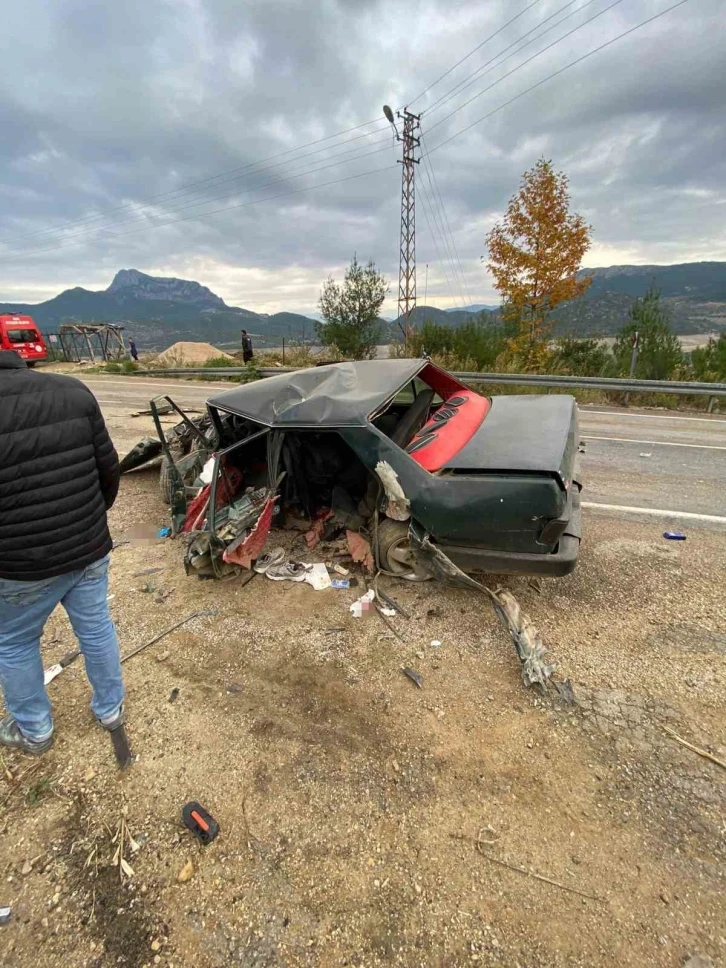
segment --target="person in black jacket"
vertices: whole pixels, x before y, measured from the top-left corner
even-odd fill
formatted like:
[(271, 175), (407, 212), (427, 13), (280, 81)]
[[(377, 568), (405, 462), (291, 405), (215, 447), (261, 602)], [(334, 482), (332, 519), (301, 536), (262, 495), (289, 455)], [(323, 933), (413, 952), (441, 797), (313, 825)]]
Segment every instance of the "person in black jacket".
[(88, 388), (72, 377), (28, 371), (24, 361), (14, 351), (0, 351), (0, 681), (8, 716), (0, 722), (0, 744), (35, 753), (45, 752), (53, 743), (53, 726), (50, 703), (45, 688), (39, 641), (46, 621), (59, 603), (65, 608), (80, 646), (93, 692), (91, 707), (102, 726), (112, 730), (123, 724), (124, 691), (118, 642), (107, 604), (109, 554), (113, 546), (107, 523), (107, 511), (113, 505), (119, 489), (119, 463), (96, 400)]
[(244, 328), (241, 332), (241, 337), (243, 356), (243, 362), (246, 364), (253, 359), (254, 355), (252, 345), (252, 341)]

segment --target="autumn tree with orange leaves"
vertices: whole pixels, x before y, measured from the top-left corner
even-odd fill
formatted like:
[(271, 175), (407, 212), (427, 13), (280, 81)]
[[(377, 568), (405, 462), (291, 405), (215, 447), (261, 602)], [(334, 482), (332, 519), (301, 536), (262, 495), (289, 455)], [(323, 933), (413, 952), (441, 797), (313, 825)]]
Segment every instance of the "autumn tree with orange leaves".
[(568, 179), (564, 173), (554, 171), (551, 161), (541, 159), (524, 175), (519, 191), (511, 198), (504, 219), (492, 229), (486, 239), (489, 250), (488, 268), (495, 278), (495, 286), (503, 298), (503, 315), (506, 328), (513, 333), (508, 342), (509, 354), (527, 370), (541, 369), (548, 355), (548, 335), (554, 323), (552, 312), (557, 305), (582, 295), (590, 284), (591, 278), (576, 278), (582, 259), (591, 244), (591, 228), (582, 217), (569, 211)]

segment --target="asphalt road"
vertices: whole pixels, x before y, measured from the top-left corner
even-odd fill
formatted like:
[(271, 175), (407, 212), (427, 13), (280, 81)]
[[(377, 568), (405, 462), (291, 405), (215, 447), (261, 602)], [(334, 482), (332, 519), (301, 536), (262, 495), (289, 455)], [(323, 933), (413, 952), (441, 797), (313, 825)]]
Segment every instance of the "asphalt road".
[[(684, 415), (660, 411), (628, 410), (615, 408), (583, 407), (580, 412), (580, 436), (584, 443), (584, 452), (580, 455), (586, 512), (590, 514), (604, 514), (632, 520), (655, 521), (662, 525), (682, 528), (697, 527), (726, 530), (726, 418)], [(202, 383), (111, 376), (85, 378), (84, 382), (92, 389), (102, 407), (119, 450), (128, 449), (151, 428), (145, 418), (131, 418), (129, 414), (147, 408), (151, 396), (167, 393), (181, 406), (203, 409), (206, 400), (216, 388), (229, 389), (229, 384)]]

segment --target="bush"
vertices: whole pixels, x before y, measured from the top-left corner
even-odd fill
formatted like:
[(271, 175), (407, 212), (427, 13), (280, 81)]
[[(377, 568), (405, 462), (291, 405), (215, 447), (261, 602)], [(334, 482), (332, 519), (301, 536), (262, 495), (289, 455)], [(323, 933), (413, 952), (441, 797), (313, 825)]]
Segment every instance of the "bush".
[(221, 356), (219, 357), (207, 359), (203, 364), (204, 368), (215, 368), (238, 367), (240, 366), (240, 361), (233, 358), (229, 358), (226, 356)]
[(393, 357), (408, 356), (414, 358), (428, 355), (438, 363), (448, 369), (478, 371), (495, 369), (498, 359), (507, 345), (504, 329), (497, 324), (479, 319), (475, 319), (457, 328), (453, 328), (425, 321), (423, 326), (409, 338), (408, 347), (401, 347), (399, 343), (391, 353)]
[(638, 332), (638, 354), (634, 377), (638, 379), (668, 380), (679, 374), (685, 362), (679, 341), (672, 331), (667, 311), (661, 304), (659, 291), (651, 286), (642, 299), (636, 299), (631, 307), (629, 320), (618, 332), (613, 350), (620, 375), (629, 375), (632, 356), (633, 338)]
[(726, 382), (726, 332), (722, 332), (717, 340), (710, 338), (707, 345), (693, 350), (690, 355), (690, 363), (694, 379), (701, 382)]
[(597, 338), (578, 339), (570, 335), (556, 340), (552, 352), (549, 368), (549, 372), (563, 375), (586, 376), (606, 376), (615, 375), (615, 362), (605, 343), (600, 342)]
[(105, 365), (105, 372), (115, 374), (119, 374), (123, 372), (122, 368), (122, 364), (117, 362), (110, 362)]

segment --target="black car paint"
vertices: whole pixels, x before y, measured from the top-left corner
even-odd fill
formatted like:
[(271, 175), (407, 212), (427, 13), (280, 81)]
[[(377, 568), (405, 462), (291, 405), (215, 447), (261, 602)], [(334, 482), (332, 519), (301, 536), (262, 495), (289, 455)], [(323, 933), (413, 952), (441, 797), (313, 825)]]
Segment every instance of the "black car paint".
[[(220, 430), (230, 414), (245, 418), (256, 429), (275, 428), (274, 439), (281, 440), (286, 433), (327, 430), (338, 433), (373, 476), (381, 460), (394, 469), (411, 508), (411, 537), (425, 535), (467, 570), (498, 570), (514, 573), (565, 574), (575, 566), (580, 537), (579, 486), (574, 480), (577, 437), (577, 407), (573, 397), (496, 397), (479, 430), (443, 470), (431, 474), (371, 421), (387, 410), (394, 398), (430, 361), (408, 361), (389, 366), (373, 362), (320, 367), (313, 378), (308, 371), (282, 375), (254, 384), (254, 395), (245, 387), (218, 394), (207, 403), (214, 427)], [(336, 418), (337, 395), (342, 395), (343, 420)], [(320, 418), (314, 423), (299, 422), (303, 414)], [(354, 387), (357, 372), (365, 375), (360, 387)], [(314, 387), (310, 398), (302, 391)]]
[(371, 424), (366, 428), (346, 428), (339, 432), (368, 468), (374, 471), (378, 461), (385, 461), (393, 468), (410, 503), (412, 516), (439, 540), (483, 546), (513, 553), (528, 552), (547, 554), (554, 550), (556, 542), (546, 546), (538, 543), (545, 521), (559, 517), (566, 504), (567, 494), (554, 476), (545, 474), (493, 472), (473, 475), (431, 474), (375, 427)]

